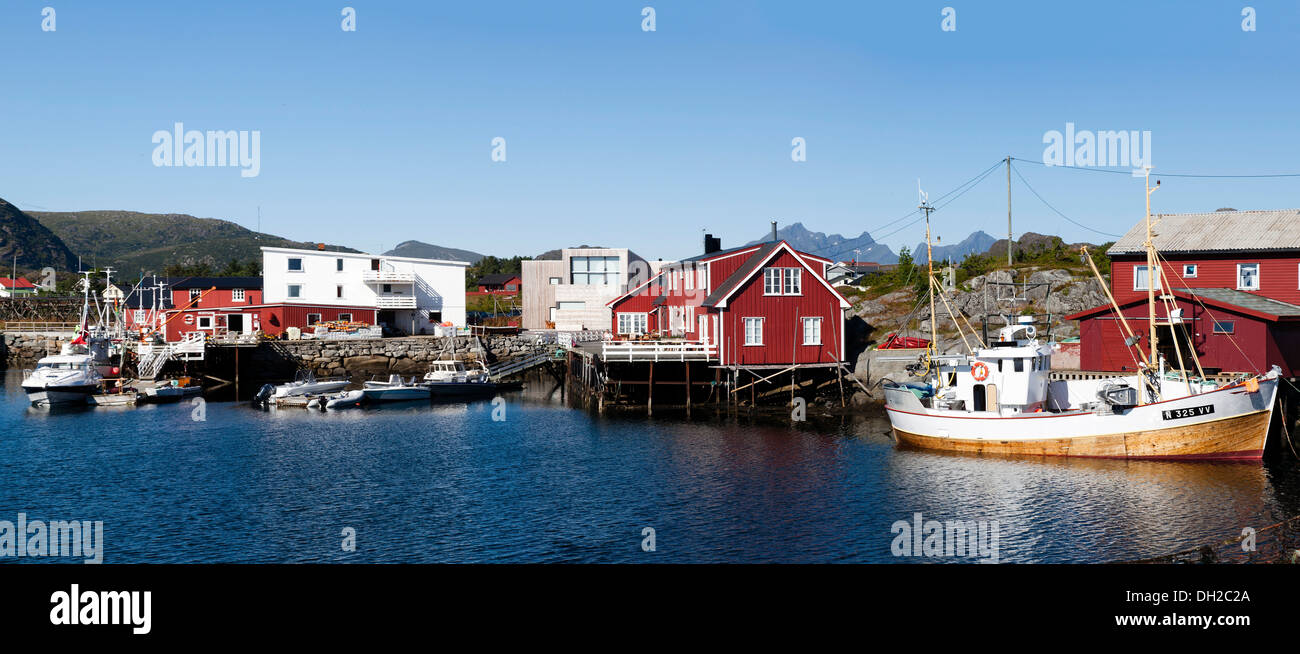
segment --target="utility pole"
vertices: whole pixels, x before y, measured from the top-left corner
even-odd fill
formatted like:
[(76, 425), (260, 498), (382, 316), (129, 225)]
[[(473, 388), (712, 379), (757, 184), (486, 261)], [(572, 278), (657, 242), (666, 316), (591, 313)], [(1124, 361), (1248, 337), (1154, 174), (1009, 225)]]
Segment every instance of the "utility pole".
[(1006, 164), (1007, 192), (1008, 218), (1008, 227), (1007, 262), (1009, 267), (1013, 265), (1012, 252), (1013, 243), (1012, 238), (1012, 212), (1011, 189), (1011, 157), (1008, 155), (1005, 160)]

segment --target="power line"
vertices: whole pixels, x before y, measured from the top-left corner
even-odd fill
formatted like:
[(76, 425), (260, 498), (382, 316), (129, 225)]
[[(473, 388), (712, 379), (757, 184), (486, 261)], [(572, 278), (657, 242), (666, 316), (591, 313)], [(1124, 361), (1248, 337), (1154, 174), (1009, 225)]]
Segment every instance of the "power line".
[(1072, 219), (1061, 212), (1048, 202), (1030, 185), (1017, 168), (1013, 165), (1011, 167), (1016, 175), (1029, 191), (1045, 205), (1062, 218), (1079, 227), (1095, 233), (1120, 239), (1121, 235), (1113, 234), (1097, 230)]
[[(1252, 174), (1231, 175), (1227, 174), (1162, 173), (1158, 176), (1165, 177), (1203, 178), (1242, 179), (1287, 178), (1300, 177), (1300, 173)], [(1091, 172), (1132, 175), (1132, 170), (1116, 170), (1107, 168), (1058, 165), (1054, 165), (1039, 161), (1012, 157), (1013, 161), (1029, 163), (1049, 168), (1057, 168)]]

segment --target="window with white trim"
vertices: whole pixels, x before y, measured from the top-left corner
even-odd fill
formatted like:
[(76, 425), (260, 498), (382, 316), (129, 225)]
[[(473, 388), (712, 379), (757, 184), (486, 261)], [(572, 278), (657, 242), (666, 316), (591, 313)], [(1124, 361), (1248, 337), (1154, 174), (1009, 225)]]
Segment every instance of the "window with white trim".
[(204, 330), (209, 330), (213, 328), (213, 315), (202, 315), (197, 317), (196, 322), (196, 328)]
[(303, 260), (300, 258), (288, 258), (287, 263), (287, 269), (290, 271), (296, 271), (300, 272), (303, 271)]
[(707, 266), (702, 265), (697, 270), (697, 276), (698, 278), (697, 285), (699, 289), (704, 290), (708, 289)]
[(683, 271), (684, 283), (684, 290), (694, 290), (695, 275), (691, 269), (688, 268)]
[(242, 302), (246, 301), (245, 289), (240, 288), (236, 288), (231, 290), (232, 296), (232, 302)]
[(647, 333), (648, 314), (644, 313), (618, 313), (618, 333), (626, 335), (638, 335)]
[(802, 268), (780, 268), (774, 267), (764, 269), (764, 295), (801, 295)]
[[(1148, 266), (1143, 265), (1134, 266), (1133, 283), (1134, 290), (1151, 290), (1149, 285), (1150, 281), (1150, 271)], [(1162, 288), (1158, 277), (1155, 282), (1155, 289), (1158, 290)]]
[(336, 320), (343, 322), (351, 322), (353, 318), (353, 314), (349, 313), (339, 313)]
[(321, 322), (321, 313), (308, 313), (306, 317), (306, 322), (309, 327)]
[(287, 298), (301, 298), (301, 285), (292, 284), (287, 286)]
[(1183, 278), (1196, 278), (1197, 276), (1198, 268), (1197, 264), (1183, 264)]
[(191, 302), (197, 299), (201, 296), (202, 290), (199, 288), (190, 288), (189, 291), (189, 298)]
[(1242, 263), (1237, 265), (1237, 290), (1259, 290), (1260, 286), (1260, 272), (1258, 263)]
[(821, 333), (822, 317), (802, 317), (803, 345), (821, 345)]
[(763, 345), (763, 318), (759, 317), (743, 317), (744, 329), (744, 345), (749, 346), (756, 346)]

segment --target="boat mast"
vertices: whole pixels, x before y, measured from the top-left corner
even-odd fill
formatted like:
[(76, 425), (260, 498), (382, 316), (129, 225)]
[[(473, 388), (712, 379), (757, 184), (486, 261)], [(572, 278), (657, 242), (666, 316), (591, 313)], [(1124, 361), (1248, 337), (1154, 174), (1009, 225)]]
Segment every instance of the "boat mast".
[[(933, 208), (928, 202), (928, 195), (923, 192), (918, 181), (918, 191), (920, 202), (918, 208), (925, 213), (926, 229), (927, 264), (927, 289), (929, 294), (930, 324), (931, 337), (929, 347), (935, 351), (931, 355), (931, 361), (937, 352), (937, 340), (936, 313), (934, 301), (934, 290), (933, 261), (931, 240), (930, 217)], [(943, 377), (936, 366), (935, 369), (938, 387), (943, 388)]]
[(1159, 188), (1159, 179), (1155, 187), (1150, 186), (1149, 179), (1151, 166), (1145, 166), (1144, 178), (1146, 201), (1146, 214), (1145, 218), (1146, 236), (1145, 245), (1147, 261), (1148, 288), (1149, 330), (1150, 365), (1155, 365), (1158, 360), (1157, 348), (1158, 344), (1158, 335), (1156, 331), (1155, 286), (1161, 280), (1157, 269), (1152, 227), (1151, 203), (1150, 198), (1152, 193)]

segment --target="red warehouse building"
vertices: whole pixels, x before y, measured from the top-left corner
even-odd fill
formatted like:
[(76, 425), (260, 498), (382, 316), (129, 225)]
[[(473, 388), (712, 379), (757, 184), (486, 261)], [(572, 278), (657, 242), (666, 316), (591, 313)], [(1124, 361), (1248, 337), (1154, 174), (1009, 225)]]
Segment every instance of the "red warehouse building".
[(656, 334), (711, 345), (719, 364), (743, 366), (837, 364), (845, 360), (844, 310), (851, 306), (824, 277), (831, 260), (795, 250), (783, 240), (721, 250), (718, 239), (705, 235), (705, 254), (665, 265), (653, 278), (608, 303), (613, 312), (611, 328), (617, 340)]
[[(1189, 341), (1207, 372), (1262, 372), (1277, 364), (1289, 378), (1300, 374), (1300, 210), (1262, 211), (1223, 210), (1210, 213), (1166, 214), (1155, 217), (1155, 247), (1161, 258), (1158, 276), (1148, 270), (1144, 245), (1147, 230), (1143, 219), (1108, 250), (1111, 261), (1110, 288), (1126, 319), (1140, 338), (1137, 345), (1149, 353), (1148, 290), (1154, 282), (1157, 299), (1157, 333), (1160, 351), (1170, 366), (1179, 365), (1173, 339), (1176, 335), (1188, 368), (1194, 368), (1188, 348)], [(1103, 371), (1133, 371), (1136, 367), (1135, 355), (1125, 346), (1122, 326), (1108, 304), (1065, 317), (1080, 321), (1081, 369)]]
[(174, 277), (170, 278), (149, 278), (127, 299), (126, 323), (128, 329), (140, 329), (149, 325), (155, 305), (163, 323), (161, 331), (168, 342), (180, 341), (187, 333), (200, 332), (208, 336), (253, 335), (260, 331), (274, 337), (291, 325), (307, 330), (316, 323), (334, 321), (354, 321), (374, 325), (377, 317), (375, 307), (364, 307), (299, 304), (265, 304), (263, 294), (263, 279), (259, 277)]
[(519, 293), (522, 285), (521, 273), (493, 273), (482, 276), (478, 281), (478, 294), (503, 294), (507, 295)]

